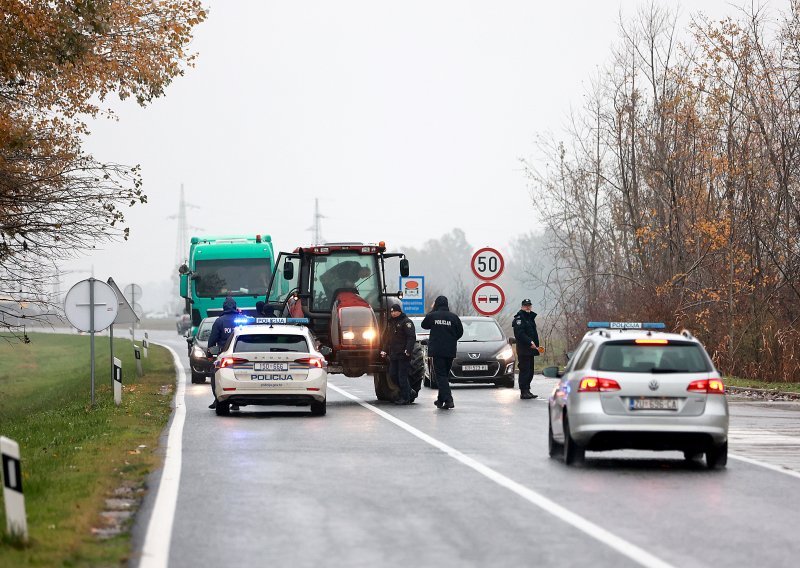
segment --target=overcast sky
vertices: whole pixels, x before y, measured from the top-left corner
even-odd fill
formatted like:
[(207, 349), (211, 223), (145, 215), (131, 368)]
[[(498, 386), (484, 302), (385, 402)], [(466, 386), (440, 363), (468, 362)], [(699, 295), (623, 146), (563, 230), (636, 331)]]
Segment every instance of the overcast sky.
[[(643, 2), (598, 0), (547, 2), (530, 0), (478, 2), (459, 0), (391, 1), (309, 1), (211, 0), (209, 19), (197, 28), (193, 48), (200, 53), (196, 67), (169, 87), (165, 97), (143, 110), (131, 102), (114, 105), (121, 120), (94, 123), (87, 147), (99, 159), (142, 166), (149, 204), (128, 210), (131, 239), (73, 261), (67, 269), (94, 269), (98, 279), (112, 275), (120, 283), (166, 280), (175, 269), (179, 189), (185, 185), (191, 234), (267, 233), (271, 235), (278, 251), (310, 243), (314, 198), (320, 198), (323, 235), (327, 240), (386, 241), (389, 246), (417, 245), (459, 226), (473, 245), (505, 248), (511, 237), (539, 227), (519, 160), (534, 155), (536, 134), (561, 130), (571, 106), (579, 106), (588, 79), (610, 59), (610, 48), (616, 39), (620, 12), (631, 17)], [(683, 4), (683, 21), (697, 9), (715, 18), (736, 12), (729, 2), (697, 0)], [(85, 276), (65, 276), (65, 287)]]

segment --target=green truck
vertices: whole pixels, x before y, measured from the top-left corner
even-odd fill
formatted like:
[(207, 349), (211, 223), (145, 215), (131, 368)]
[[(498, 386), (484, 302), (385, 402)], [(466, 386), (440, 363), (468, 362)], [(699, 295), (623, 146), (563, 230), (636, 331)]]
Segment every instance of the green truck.
[(186, 311), (191, 314), (192, 337), (204, 317), (221, 315), (223, 302), (227, 296), (233, 297), (241, 311), (248, 315), (256, 315), (255, 303), (265, 298), (275, 264), (273, 247), (270, 235), (235, 235), (231, 236), (214, 236), (192, 237), (190, 247), (188, 262), (179, 268), (180, 280), (180, 294), (186, 301)]

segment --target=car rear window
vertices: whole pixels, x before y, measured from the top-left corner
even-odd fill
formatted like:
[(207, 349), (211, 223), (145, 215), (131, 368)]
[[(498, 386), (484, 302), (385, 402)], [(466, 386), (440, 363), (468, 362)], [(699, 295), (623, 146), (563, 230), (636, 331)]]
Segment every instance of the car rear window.
[(292, 334), (248, 334), (239, 336), (234, 347), (234, 353), (247, 352), (300, 352), (305, 353), (309, 352), (308, 344), (304, 336)]
[(633, 341), (605, 342), (601, 347), (595, 359), (593, 369), (604, 371), (650, 373), (696, 373), (713, 371), (709, 362), (702, 348), (698, 344), (691, 342), (677, 342), (671, 341), (665, 345), (645, 345), (637, 344)]

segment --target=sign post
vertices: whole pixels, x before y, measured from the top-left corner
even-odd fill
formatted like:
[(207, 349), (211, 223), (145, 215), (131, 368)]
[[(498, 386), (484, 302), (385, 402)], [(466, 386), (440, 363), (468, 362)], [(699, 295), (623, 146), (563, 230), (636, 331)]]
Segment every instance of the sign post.
[(400, 277), (400, 288), (402, 295), (401, 303), (404, 312), (409, 315), (421, 315), (425, 313), (425, 280), (424, 276), (409, 276), (407, 277)]
[(5, 505), (5, 513), (7, 524), (7, 534), (13, 537), (19, 538), (26, 543), (28, 539), (28, 531), (22, 483), (21, 464), (19, 446), (17, 442), (8, 438), (0, 436), (0, 455), (2, 459), (3, 497)]
[(131, 321), (131, 330), (132, 342), (135, 342), (135, 330), (136, 322), (141, 316), (139, 307), (135, 300), (142, 297), (142, 287), (135, 283), (131, 283), (126, 286), (124, 290), (124, 296), (138, 317), (136, 321)]
[[(121, 324), (128, 323), (135, 324), (139, 319), (133, 307), (129, 304), (124, 295), (115, 282), (110, 276), (107, 282), (112, 288), (117, 296), (118, 304), (118, 312), (116, 317), (109, 328), (110, 332), (110, 351), (112, 391), (115, 384), (114, 360), (115, 361), (114, 355), (113, 336), (114, 324)], [(133, 332), (133, 328), (131, 328), (131, 333)]]
[(486, 316), (492, 316), (500, 312), (505, 304), (505, 293), (499, 285), (491, 281), (496, 279), (504, 272), (504, 259), (499, 251), (490, 247), (484, 247), (475, 252), (472, 258), (471, 265), (472, 270), (476, 277), (482, 281), (474, 288), (472, 295), (472, 305), (479, 314)]
[(90, 332), (91, 384), (91, 405), (94, 406), (95, 394), (95, 333), (105, 330), (116, 318), (118, 311), (118, 302), (114, 290), (108, 285), (92, 277), (77, 283), (69, 290), (65, 298), (64, 305), (66, 317), (74, 327), (81, 331)]
[(115, 357), (113, 360), (113, 379), (114, 401), (116, 406), (119, 406), (121, 404), (122, 392), (122, 368), (120, 359)]

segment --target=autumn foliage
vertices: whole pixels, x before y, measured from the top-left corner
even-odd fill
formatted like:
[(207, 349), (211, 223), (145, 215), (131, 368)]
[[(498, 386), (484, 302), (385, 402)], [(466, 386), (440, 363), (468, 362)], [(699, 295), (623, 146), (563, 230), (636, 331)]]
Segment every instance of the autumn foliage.
[(587, 320), (665, 321), (674, 330), (689, 328), (704, 342), (719, 367), (727, 374), (796, 382), (800, 376), (800, 64), (800, 2), (793, 0), (787, 14), (737, 11), (737, 16), (717, 23), (696, 15), (687, 30), (677, 29), (673, 14), (651, 6), (621, 26), (621, 39), (608, 68), (596, 76), (583, 108), (573, 114), (571, 132), (565, 142), (541, 141), (549, 164), (544, 172), (529, 167), (538, 205), (552, 237), (557, 266), (552, 286), (564, 327), (572, 342), (582, 334)]
[[(195, 56), (187, 51), (193, 28), (207, 16), (198, 0), (0, 0), (0, 298), (47, 303), (45, 284), (55, 269), (54, 261), (94, 245), (98, 240), (127, 236), (123, 209), (146, 201), (138, 167), (99, 162), (82, 150), (82, 139), (89, 134), (85, 120), (102, 116), (113, 116), (106, 103), (112, 95), (144, 105), (164, 94), (165, 88), (191, 64)], [(13, 310), (0, 304), (0, 327), (8, 327)]]

